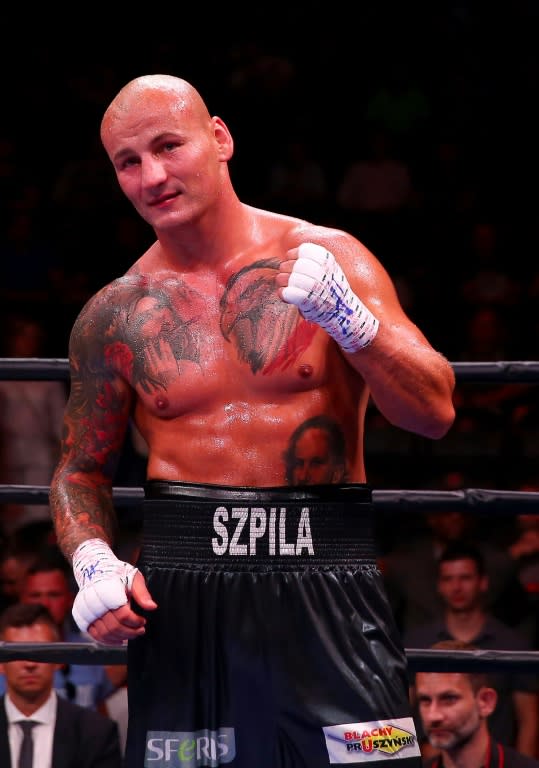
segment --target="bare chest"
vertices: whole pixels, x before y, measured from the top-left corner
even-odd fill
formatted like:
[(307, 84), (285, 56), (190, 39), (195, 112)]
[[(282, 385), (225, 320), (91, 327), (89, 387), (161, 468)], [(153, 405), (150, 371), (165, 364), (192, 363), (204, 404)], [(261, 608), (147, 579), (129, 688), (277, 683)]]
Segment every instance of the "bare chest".
[(109, 361), (134, 388), (143, 407), (161, 417), (170, 418), (215, 404), (216, 399), (229, 401), (262, 398), (320, 387), (327, 377), (327, 338), (316, 326), (303, 320), (296, 308), (281, 301), (274, 286), (273, 275), (258, 274), (213, 290), (200, 290), (179, 282), (168, 281), (146, 292), (125, 315), (114, 340), (108, 346)]

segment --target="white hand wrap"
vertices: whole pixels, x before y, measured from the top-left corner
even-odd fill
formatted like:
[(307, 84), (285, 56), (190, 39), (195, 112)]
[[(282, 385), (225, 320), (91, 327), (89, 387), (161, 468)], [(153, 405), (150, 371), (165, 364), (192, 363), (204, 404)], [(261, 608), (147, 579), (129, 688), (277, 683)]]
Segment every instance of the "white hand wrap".
[(110, 610), (116, 609), (128, 602), (128, 592), (131, 588), (134, 577), (138, 569), (134, 566), (118, 559), (107, 543), (100, 539), (94, 538), (86, 541), (79, 545), (73, 556), (73, 569), (76, 581), (79, 587), (79, 591), (74, 601), (72, 611), (73, 618), (80, 629), (85, 632), (90, 624)]
[(342, 270), (332, 253), (321, 246), (313, 243), (303, 243), (298, 248), (299, 257), (294, 264), (288, 285), (282, 290), (283, 300), (297, 306), (304, 318), (321, 326), (342, 348), (345, 352), (353, 353), (369, 345), (376, 336), (379, 326), (379, 321), (353, 292)]

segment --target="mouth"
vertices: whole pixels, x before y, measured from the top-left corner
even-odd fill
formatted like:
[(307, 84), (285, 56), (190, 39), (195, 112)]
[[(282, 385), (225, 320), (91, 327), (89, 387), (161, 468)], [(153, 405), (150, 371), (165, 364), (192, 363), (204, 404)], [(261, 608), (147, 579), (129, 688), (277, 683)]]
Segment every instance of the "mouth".
[(451, 735), (449, 731), (442, 729), (431, 729), (428, 733), (429, 738), (431, 737), (435, 739), (442, 739), (446, 738)]
[(179, 194), (175, 192), (175, 193), (166, 194), (159, 197), (153, 200), (148, 203), (149, 207), (158, 207), (166, 205), (170, 201), (177, 198)]

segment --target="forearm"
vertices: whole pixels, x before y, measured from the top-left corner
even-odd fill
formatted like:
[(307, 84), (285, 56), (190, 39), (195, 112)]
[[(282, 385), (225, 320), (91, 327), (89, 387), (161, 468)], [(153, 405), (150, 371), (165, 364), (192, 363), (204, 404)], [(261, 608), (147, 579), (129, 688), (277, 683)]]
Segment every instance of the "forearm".
[(98, 538), (112, 545), (116, 526), (116, 517), (112, 497), (112, 489), (110, 484), (102, 479), (86, 475), (80, 472), (72, 473), (65, 468), (59, 468), (53, 477), (50, 488), (50, 507), (58, 544), (65, 556), (71, 561), (72, 555), (80, 544), (87, 539)]
[(428, 345), (411, 336), (402, 328), (387, 328), (382, 321), (376, 338), (370, 346), (348, 356), (350, 364), (358, 371), (369, 387), (373, 401), (380, 412), (394, 425), (432, 439), (439, 439), (445, 435), (453, 423), (455, 414), (452, 398), (455, 381), (453, 370), (448, 361)]

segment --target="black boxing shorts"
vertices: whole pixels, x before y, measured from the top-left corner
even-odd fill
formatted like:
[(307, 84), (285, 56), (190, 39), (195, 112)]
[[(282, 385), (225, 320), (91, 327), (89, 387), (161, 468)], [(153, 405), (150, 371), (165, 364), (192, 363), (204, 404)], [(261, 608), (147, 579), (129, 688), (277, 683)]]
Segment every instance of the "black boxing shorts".
[(399, 768), (421, 768), (421, 759), (409, 703), (406, 659), (385, 592), (375, 553), (371, 491), (366, 485), (248, 488), (152, 481), (145, 486), (143, 543), (138, 565), (159, 608), (146, 612), (147, 634), (128, 643), (128, 695), (129, 715), (126, 768), (190, 768), (222, 766), (233, 768), (311, 768), (399, 764)]

